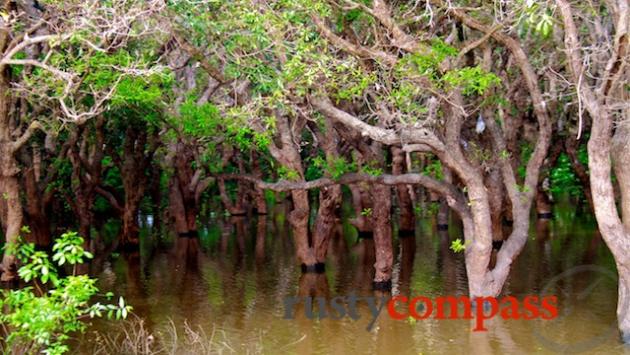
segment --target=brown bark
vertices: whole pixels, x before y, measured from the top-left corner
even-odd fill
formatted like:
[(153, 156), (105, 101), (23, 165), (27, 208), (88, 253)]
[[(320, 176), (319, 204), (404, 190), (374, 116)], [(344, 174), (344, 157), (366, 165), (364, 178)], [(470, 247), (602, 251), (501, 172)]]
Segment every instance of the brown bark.
[(26, 195), (26, 223), (29, 227), (30, 231), (29, 235), (30, 241), (39, 246), (48, 247), (51, 243), (51, 237), (50, 222), (47, 211), (52, 192), (42, 192), (39, 188), (33, 167), (24, 170), (24, 188)]
[[(619, 275), (617, 315), (619, 328), (624, 341), (630, 344), (630, 231), (620, 217), (615, 201), (615, 194), (611, 174), (612, 167), (611, 152), (615, 160), (626, 161), (628, 154), (622, 139), (627, 139), (627, 129), (622, 126), (612, 145), (613, 121), (612, 102), (618, 92), (624, 92), (618, 85), (620, 78), (627, 77), (627, 70), (621, 63), (630, 51), (630, 6), (627, 0), (618, 0), (615, 17), (615, 31), (609, 59), (598, 86), (594, 90), (586, 83), (580, 86), (578, 93), (592, 119), (591, 135), (587, 145), (589, 160), (590, 183), (595, 214), (602, 237), (613, 254)], [(577, 28), (571, 7), (566, 0), (556, 0), (564, 23), (565, 46), (568, 60), (568, 68), (575, 83), (581, 82), (584, 69)], [(627, 199), (627, 195), (622, 195), (622, 205), (630, 203)], [(627, 174), (622, 172), (622, 179), (627, 179)], [(621, 167), (620, 163), (615, 165)]]
[(374, 240), (376, 257), (374, 282), (378, 283), (391, 282), (392, 273), (393, 257), (391, 229), (391, 218), (390, 214), (391, 208), (391, 187), (379, 184), (375, 184), (372, 188), (374, 199), (379, 202), (374, 204), (373, 214), (374, 232)]
[(336, 210), (341, 201), (341, 187), (338, 185), (334, 185), (329, 187), (325, 187), (320, 190), (319, 197), (319, 206), (315, 223), (313, 230), (313, 246), (316, 258), (318, 263), (325, 263), (328, 249), (329, 240), (334, 232), (334, 228), (337, 222)]
[(72, 166), (72, 183), (71, 181), (72, 196), (66, 196), (66, 200), (72, 208), (78, 220), (78, 226), (79, 234), (85, 239), (86, 245), (89, 245), (91, 238), (90, 232), (94, 219), (93, 207), (102, 174), (102, 163), (104, 155), (103, 147), (105, 138), (104, 129), (105, 119), (101, 116), (96, 119), (94, 126), (94, 139), (93, 143), (89, 137), (91, 129), (88, 125), (79, 127), (71, 133), (71, 146), (68, 151), (68, 156)]
[[(415, 228), (415, 222), (412, 199), (409, 192), (410, 190), (410, 186), (400, 185), (396, 187), (396, 192), (398, 204), (400, 211), (400, 230), (409, 231), (413, 231)], [(392, 175), (398, 175), (404, 173), (405, 169), (404, 167), (405, 155), (401, 148), (394, 147), (391, 149), (392, 153)]]
[[(306, 190), (292, 190), (291, 195), (293, 202), (293, 209), (289, 214), (288, 219), (292, 227), (294, 242), (298, 259), (301, 263), (308, 267), (316, 265), (316, 259), (315, 254), (309, 243), (308, 219), (310, 211), (309, 207), (308, 194)], [(271, 155), (293, 174), (297, 174), (298, 180), (304, 180), (304, 174), (300, 155), (294, 139), (294, 131), (301, 125), (297, 124), (290, 126), (287, 116), (277, 115), (276, 118), (279, 135), (280, 147), (273, 143), (269, 147)]]
[(296, 253), (301, 263), (308, 267), (315, 265), (317, 261), (313, 250), (309, 244), (309, 236), (308, 225), (309, 211), (308, 192), (305, 190), (298, 190), (290, 192), (293, 202), (293, 209), (289, 214), (289, 221), (292, 227), (293, 236), (296, 249)]
[[(335, 231), (335, 227), (338, 221), (337, 211), (340, 206), (342, 198), (342, 193), (340, 185), (331, 185), (333, 186), (321, 188), (319, 194), (319, 205), (313, 231), (313, 246), (316, 258), (318, 263), (325, 263), (329, 242)], [(340, 156), (337, 149), (337, 135), (330, 118), (325, 118), (324, 122), (325, 126), (325, 131), (313, 124), (311, 128), (315, 133), (321, 148), (324, 152), (327, 161), (332, 161)], [(330, 176), (330, 172), (326, 171), (324, 176)]]
[[(254, 205), (256, 212), (260, 215), (267, 214), (267, 207), (264, 192), (265, 191), (255, 186), (254, 187), (252, 192), (253, 194)], [(253, 150), (251, 153), (252, 174), (261, 180), (263, 176), (262, 170), (259, 163), (259, 157)]]
[(257, 220), (256, 236), (255, 249), (255, 259), (257, 264), (262, 264), (265, 259), (265, 245), (267, 234), (267, 227), (266, 220), (265, 216), (259, 216)]
[[(223, 204), (226, 210), (232, 215), (241, 215), (245, 214), (245, 210), (240, 202), (240, 198), (237, 196), (236, 202), (233, 202), (228, 193), (226, 189), (225, 183), (225, 179), (218, 179), (217, 184), (219, 188), (220, 197)], [(242, 186), (240, 183), (238, 187)]]
[(485, 184), (488, 188), (489, 202), (491, 215), (492, 231), (493, 241), (499, 241), (504, 239), (503, 232), (503, 214), (504, 190), (501, 178), (501, 173), (498, 166), (493, 166), (488, 174), (486, 175)]
[[(22, 224), (22, 207), (19, 196), (19, 183), (18, 178), (14, 175), (5, 176), (0, 176), (0, 193), (2, 198), (6, 200), (7, 208), (6, 222), (7, 227), (4, 233), (7, 244), (16, 242), (19, 235)], [(15, 256), (5, 253), (3, 257), (2, 264), (3, 271), (1, 281), (9, 281), (15, 278), (16, 266), (16, 261)]]
[(627, 231), (630, 231), (630, 145), (630, 119), (619, 123), (615, 131), (611, 144), (611, 153), (613, 161), (613, 165), (615, 176), (619, 185), (619, 189), (621, 197), (621, 201), (620, 205), (622, 221)]
[[(6, 244), (11, 244), (16, 243), (18, 237), (22, 226), (23, 213), (22, 206), (20, 199), (20, 189), (18, 177), (19, 169), (15, 155), (18, 148), (13, 140), (11, 136), (11, 130), (13, 129), (9, 112), (10, 99), (9, 94), (9, 89), (4, 72), (4, 68), (0, 68), (0, 103), (0, 197), (3, 201), (3, 213), (2, 215), (4, 228), (3, 233), (5, 238)], [(1, 280), (6, 281), (13, 280), (16, 276), (16, 257), (5, 252), (3, 256), (1, 269), (2, 273)]]
[(193, 234), (197, 232), (196, 219), (199, 207), (199, 198), (201, 193), (206, 186), (201, 179), (201, 171), (193, 171), (192, 164), (194, 157), (193, 148), (183, 142), (179, 141), (171, 145), (170, 149), (172, 154), (171, 163), (175, 169), (174, 173), (169, 182), (169, 213), (174, 222), (175, 232), (180, 235)]

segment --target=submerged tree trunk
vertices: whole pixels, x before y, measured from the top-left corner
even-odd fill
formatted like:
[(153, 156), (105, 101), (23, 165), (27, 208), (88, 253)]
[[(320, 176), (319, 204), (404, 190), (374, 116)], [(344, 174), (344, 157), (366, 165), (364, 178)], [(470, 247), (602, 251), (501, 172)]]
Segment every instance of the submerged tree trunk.
[[(255, 186), (254, 185), (252, 193), (254, 195), (252, 196), (254, 204), (255, 209), (257, 214), (262, 215), (267, 214), (267, 207), (264, 192), (263, 190)], [(252, 151), (250, 157), (252, 167), (252, 171), (253, 175), (262, 180), (263, 174), (259, 161), (259, 156)]]
[[(613, 252), (616, 260), (619, 277), (618, 304), (617, 313), (619, 326), (624, 342), (630, 343), (630, 169), (628, 168), (630, 165), (630, 119), (619, 124), (613, 137), (611, 150), (614, 166), (614, 171), (620, 188), (621, 196), (620, 205), (623, 229), (625, 233), (618, 235), (616, 240), (612, 241)], [(612, 224), (612, 220), (607, 222)], [(599, 200), (600, 196), (595, 197)], [(597, 190), (592, 190), (597, 193)]]
[(391, 283), (393, 259), (393, 255), (391, 229), (391, 187), (379, 184), (375, 184), (372, 188), (374, 200), (379, 202), (374, 204), (373, 216), (374, 224), (374, 240), (376, 257), (375, 268), (375, 274), (374, 281), (377, 288), (384, 286), (386, 288), (391, 287)]
[[(334, 185), (329, 187), (321, 188), (319, 194), (319, 205), (313, 231), (313, 246), (317, 262), (321, 265), (325, 262), (328, 250), (329, 241), (335, 232), (335, 228), (338, 222), (337, 212), (342, 202), (342, 191), (340, 185)], [(320, 145), (320, 148), (324, 151), (327, 162), (334, 162), (339, 156), (337, 144), (338, 138), (332, 122), (330, 118), (326, 117), (324, 121), (325, 127), (325, 131), (315, 125), (311, 128), (315, 133)], [(325, 170), (325, 176), (330, 177), (330, 172)]]
[[(316, 261), (315, 254), (309, 243), (309, 236), (308, 223), (310, 211), (309, 207), (308, 190), (292, 190), (291, 195), (293, 202), (293, 210), (289, 213), (288, 220), (292, 227), (294, 243), (298, 259), (307, 270), (315, 267)], [(287, 116), (277, 114), (276, 118), (281, 146), (279, 146), (272, 142), (269, 148), (271, 155), (287, 169), (292, 179), (300, 180), (304, 180), (304, 173), (300, 154), (294, 140), (294, 131), (298, 125), (290, 126)]]
[(316, 257), (318, 263), (325, 263), (328, 249), (328, 244), (337, 222), (336, 210), (341, 201), (341, 188), (338, 184), (333, 186), (327, 187), (321, 189), (319, 195), (319, 206), (313, 232), (313, 245)]
[(612, 140), (611, 151), (614, 171), (619, 187), (621, 197), (621, 201), (620, 205), (622, 221), (627, 231), (630, 231), (630, 116), (627, 120), (619, 123)]
[(308, 192), (305, 190), (296, 190), (291, 192), (293, 203), (293, 209), (289, 214), (289, 221), (292, 227), (293, 237), (298, 258), (306, 268), (314, 267), (316, 263), (315, 253), (309, 244), (309, 232), (308, 227), (309, 209)]
[[(624, 341), (630, 344), (630, 227), (630, 222), (626, 211), (630, 211), (630, 196), (628, 188), (630, 184), (627, 165), (630, 160), (630, 150), (628, 146), (630, 113), (626, 108), (622, 116), (625, 121), (621, 122), (612, 140), (614, 112), (613, 103), (621, 97), (625, 102), (629, 99), (623, 85), (617, 85), (620, 78), (627, 77), (628, 69), (621, 64), (630, 51), (629, 41), (630, 31), (630, 7), (627, 1), (617, 1), (617, 7), (611, 9), (615, 23), (615, 31), (611, 43), (610, 57), (598, 86), (594, 89), (587, 83), (582, 84), (577, 92), (592, 120), (591, 134), (587, 146), (589, 160), (590, 184), (595, 214), (601, 235), (614, 256), (619, 276), (617, 315), (620, 332)], [(571, 6), (566, 0), (556, 0), (564, 25), (564, 43), (567, 55), (567, 65), (575, 83), (580, 83), (584, 69), (584, 61), (579, 40), (579, 30), (575, 23)], [(611, 173), (612, 164), (611, 159), (615, 161), (615, 172), (619, 174), (618, 178), (622, 192), (621, 199), (623, 222), (617, 209)]]
[(181, 141), (179, 141), (171, 145), (170, 150), (170, 163), (174, 168), (174, 172), (169, 183), (169, 213), (171, 218), (174, 222), (175, 232), (180, 235), (192, 235), (197, 233), (196, 219), (199, 208), (199, 201), (201, 194), (210, 183), (211, 177), (202, 178), (203, 172), (199, 167), (194, 171), (191, 165), (195, 159), (195, 155), (192, 147)]

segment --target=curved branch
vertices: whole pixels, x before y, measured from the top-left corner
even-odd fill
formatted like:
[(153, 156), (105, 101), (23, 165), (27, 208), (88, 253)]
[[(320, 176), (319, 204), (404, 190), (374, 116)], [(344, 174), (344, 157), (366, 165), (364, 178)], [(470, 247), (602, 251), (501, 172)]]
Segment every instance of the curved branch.
[(122, 214), (125, 210), (123, 209), (114, 195), (100, 186), (96, 186), (95, 189), (96, 192), (108, 200), (111, 205), (118, 213)]
[(33, 121), (29, 126), (27, 129), (17, 140), (13, 142), (12, 147), (12, 151), (16, 151), (22, 147), (31, 137), (35, 132), (37, 130), (44, 130), (40, 123), (37, 121)]
[(391, 66), (394, 66), (398, 60), (395, 55), (385, 52), (368, 48), (358, 45), (356, 45), (334, 34), (326, 25), (323, 20), (313, 15), (312, 19), (321, 35), (341, 49), (351, 54), (364, 58), (368, 58), (385, 63)]
[(253, 183), (257, 188), (272, 190), (278, 192), (286, 192), (296, 190), (305, 190), (328, 187), (334, 185), (349, 185), (364, 182), (394, 186), (395, 185), (421, 185), (433, 191), (446, 197), (449, 204), (460, 216), (466, 217), (470, 217), (470, 212), (465, 197), (453, 185), (422, 174), (412, 173), (397, 175), (384, 174), (377, 176), (361, 173), (347, 173), (335, 180), (330, 178), (325, 177), (314, 180), (306, 181), (291, 181), (283, 180), (276, 182), (266, 182), (255, 176), (242, 174), (224, 174), (217, 176), (219, 179), (226, 180), (230, 179), (247, 181)]

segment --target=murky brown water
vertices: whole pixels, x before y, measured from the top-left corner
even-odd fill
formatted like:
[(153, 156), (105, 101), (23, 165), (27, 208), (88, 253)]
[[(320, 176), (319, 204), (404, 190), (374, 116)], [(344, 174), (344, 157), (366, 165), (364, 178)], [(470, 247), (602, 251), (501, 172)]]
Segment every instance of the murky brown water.
[[(359, 303), (361, 319), (309, 320), (301, 308), (293, 320), (284, 319), (284, 299), (290, 296), (309, 294), (331, 298), (338, 295), (381, 296), (371, 290), (374, 258), (371, 240), (357, 240), (355, 235), (342, 227), (332, 246), (325, 274), (302, 274), (296, 262), (288, 228), (281, 215), (257, 218), (218, 218), (209, 220), (198, 239), (180, 238), (170, 242), (166, 239), (154, 247), (145, 245), (141, 254), (113, 256), (102, 263), (95, 275), (100, 278), (103, 288), (125, 296), (151, 332), (159, 335), (173, 326), (182, 331), (185, 323), (215, 340), (220, 346), (216, 351), (243, 353), (357, 354), (378, 353), (404, 354), (469, 353), (479, 354), (508, 353), (512, 354), (574, 352), (609, 354), (630, 354), (630, 350), (619, 342), (615, 325), (616, 279), (613, 260), (603, 241), (597, 236), (593, 222), (576, 219), (570, 212), (557, 215), (556, 220), (534, 224), (526, 247), (514, 266), (505, 291), (518, 297), (542, 293), (558, 295), (560, 317), (552, 321), (504, 320), (498, 317), (486, 322), (489, 332), (472, 332), (473, 321), (431, 319), (414, 322), (391, 320), (384, 310), (370, 332), (366, 328), (372, 317), (366, 304)], [(436, 232), (430, 221), (422, 221), (414, 238), (395, 238), (395, 262), (393, 294), (437, 296), (444, 295), (465, 295), (467, 290), (463, 256), (450, 250), (449, 235)], [(188, 347), (190, 339), (183, 337), (172, 340), (174, 352), (185, 353), (196, 351)], [(95, 323), (92, 329), (115, 333), (110, 323)], [(459, 232), (452, 229), (450, 238), (457, 237)], [(88, 348), (90, 341), (85, 340), (81, 348)], [(580, 269), (580, 265), (598, 265)]]

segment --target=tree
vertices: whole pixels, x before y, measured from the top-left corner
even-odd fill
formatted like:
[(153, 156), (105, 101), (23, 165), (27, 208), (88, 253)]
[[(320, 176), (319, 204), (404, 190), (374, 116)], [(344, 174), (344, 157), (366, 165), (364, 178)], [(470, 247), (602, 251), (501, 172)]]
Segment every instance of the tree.
[[(590, 182), (595, 214), (601, 234), (614, 256), (619, 276), (617, 316), (622, 337), (625, 342), (630, 342), (630, 176), (626, 165), (630, 162), (630, 109), (628, 105), (628, 57), (630, 53), (630, 5), (627, 0), (611, 1), (600, 4), (582, 4), (574, 7), (564, 0), (556, 0), (557, 9), (564, 25), (564, 45), (567, 55), (567, 69), (576, 88), (577, 99), (589, 115), (592, 121), (588, 146)], [(610, 23), (615, 32), (604, 31), (599, 27), (595, 30), (598, 36), (597, 43), (590, 42), (587, 36), (581, 35), (580, 29), (590, 26), (585, 22), (577, 22), (576, 10), (580, 12), (585, 11), (598, 14), (594, 17), (597, 26)], [(617, 209), (612, 177), (613, 167), (621, 191), (621, 217)], [(603, 50), (589, 52), (585, 50), (586, 46), (596, 46)]]
[[(5, 207), (3, 219), (5, 226), (4, 234), (8, 245), (14, 243), (21, 229), (23, 216), (18, 175), (20, 171), (15, 155), (39, 128), (49, 131), (58, 130), (66, 125), (83, 125), (90, 119), (100, 115), (108, 108), (108, 104), (117, 99), (117, 87), (129, 78), (156, 73), (159, 68), (149, 68), (144, 62), (135, 60), (127, 51), (129, 43), (152, 31), (150, 15), (164, 7), (161, 1), (138, 2), (123, 0), (117, 0), (106, 4), (96, 1), (76, 1), (50, 2), (43, 7), (35, 2), (5, 2), (2, 9), (4, 15), (0, 19), (0, 184)], [(15, 257), (5, 253), (2, 265), (3, 269), (2, 280), (8, 280), (14, 277)]]

